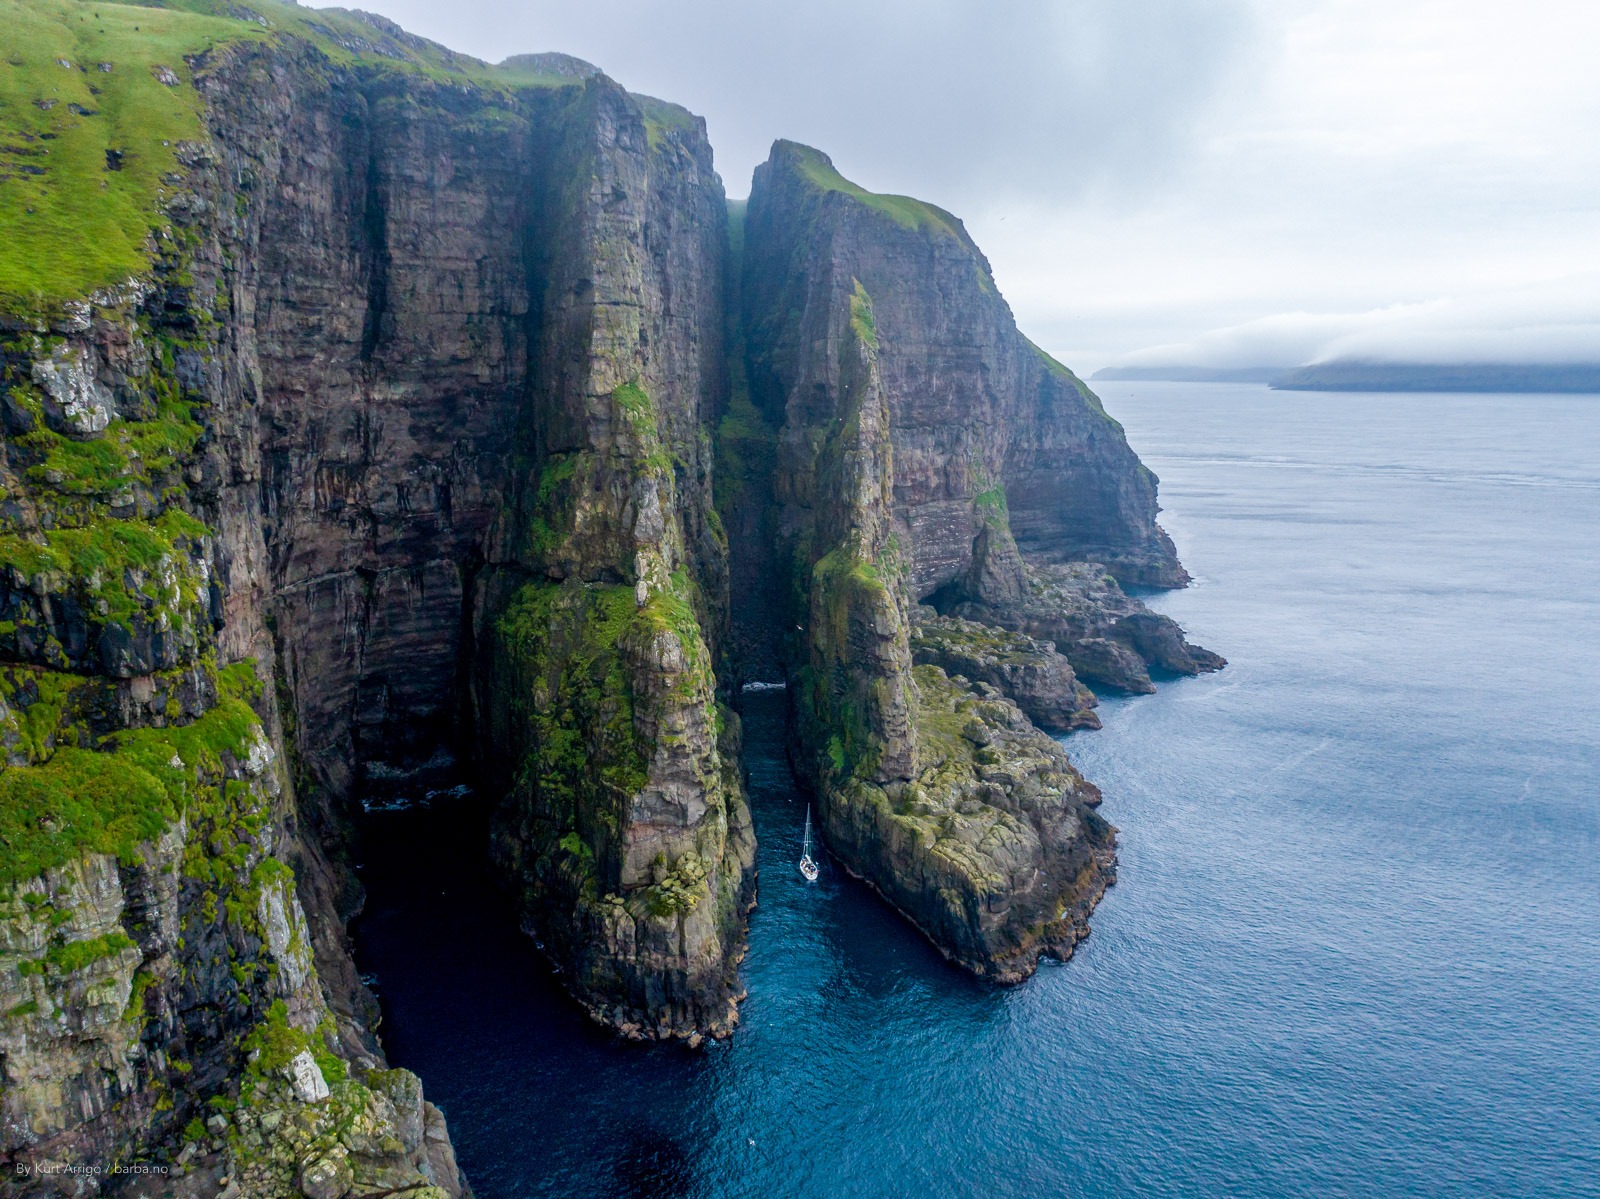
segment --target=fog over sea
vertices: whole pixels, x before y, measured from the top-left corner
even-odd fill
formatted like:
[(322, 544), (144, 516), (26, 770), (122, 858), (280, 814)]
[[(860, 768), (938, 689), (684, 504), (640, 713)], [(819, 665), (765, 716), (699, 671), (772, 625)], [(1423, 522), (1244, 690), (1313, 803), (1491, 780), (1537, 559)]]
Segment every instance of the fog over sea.
[(357, 926), (357, 962), (377, 979), (391, 1060), (416, 1070), (449, 1119), (458, 1154), (479, 1199), (543, 1196), (1262, 1196), (1600, 1196), (1600, 396), (1283, 393), (1252, 384), (1096, 383), (1138, 453), (1162, 478), (1163, 520), (1197, 583), (1151, 600), (1232, 664), (1219, 675), (1163, 682), (1157, 696), (1103, 699), (1104, 729), (1065, 739), (1080, 769), (1106, 793), (1102, 813), (1121, 829), (1120, 871), (1075, 959), (1004, 991), (958, 973), (896, 915), (830, 863), (812, 887), (794, 869), (805, 805), (783, 762), (783, 692), (746, 696), (747, 761), (760, 849), (760, 903), (752, 918), (742, 1027), (731, 1042), (700, 1052), (624, 1045), (585, 1021), (492, 895), (477, 801), (456, 796), (370, 816), (362, 844), (370, 904)]

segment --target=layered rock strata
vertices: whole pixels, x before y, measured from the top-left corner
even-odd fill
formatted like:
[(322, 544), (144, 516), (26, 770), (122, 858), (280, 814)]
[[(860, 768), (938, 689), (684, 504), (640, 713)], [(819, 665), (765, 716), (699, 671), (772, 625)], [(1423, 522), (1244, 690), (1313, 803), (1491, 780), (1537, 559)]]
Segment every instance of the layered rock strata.
[[(361, 898), (344, 858), (354, 794), (369, 772), (389, 777), (461, 756), (504, 792), (497, 854), (570, 987), (598, 1017), (641, 1036), (721, 1034), (732, 1025), (753, 844), (736, 765), (738, 720), (716, 707), (711, 663), (726, 620), (725, 552), (712, 504), (705, 423), (722, 387), (723, 198), (701, 122), (561, 59), (488, 68), (367, 17), (269, 6), (225, 19), (139, 9), (162, 43), (120, 26), (115, 70), (147, 92), (158, 127), (110, 184), (146, 186), (155, 234), (131, 283), (86, 294), (5, 293), (0, 520), (1, 833), (6, 849), (0, 956), (0, 1058), (7, 1162), (158, 1159), (171, 1193), (238, 1194), (463, 1193), (442, 1121), (409, 1074), (384, 1070), (373, 1001), (357, 981), (344, 925)], [(88, 116), (52, 114), (61, 140), (95, 136)], [(27, 1192), (80, 1187), (81, 1176), (34, 1172)]]
[(888, 400), (895, 461), (894, 519), (906, 542), (911, 590), (920, 597), (948, 592), (998, 598), (1022, 588), (1019, 551), (1047, 560), (1097, 560), (1130, 586), (1177, 586), (1188, 580), (1156, 518), (1156, 480), (1129, 448), (1122, 430), (1083, 383), (1021, 335), (983, 257), (955, 216), (915, 199), (870, 194), (841, 177), (825, 154), (794, 143), (778, 142), (755, 178), (746, 222), (743, 277), (752, 397), (769, 419), (778, 415), (811, 346), (802, 307), (818, 276), (858, 281), (872, 298), (879, 332), (879, 371)]
[(726, 545), (712, 502), (710, 444), (703, 430), (721, 395), (725, 202), (701, 122), (597, 78), (589, 80), (546, 169), (555, 186), (535, 196), (540, 324), (529, 350), (532, 386), (515, 434), (522, 465), (488, 537), (471, 601), (478, 652), (474, 681), (476, 724), (492, 752), (480, 753), (480, 771), (507, 794), (496, 828), (496, 855), (521, 892), (524, 916), (593, 1015), (636, 1037), (725, 1035), (737, 1020), (735, 967), (743, 951), (744, 917), (753, 899), (753, 834), (737, 767), (737, 722), (717, 706), (713, 653), (726, 620)]
[[(231, 581), (255, 553), (254, 431), (241, 423), (237, 364), (215, 314), (224, 301), (219, 232), (209, 229), (157, 263), (153, 280), (5, 328), (6, 496), (0, 507), (0, 601), (8, 661), (0, 671), (0, 733), (7, 764), (0, 776), (0, 1147), (14, 1192), (48, 1194), (159, 1177), (170, 1194), (214, 1192), (217, 1177), (233, 1175), (236, 1195), (292, 1194), (308, 1153), (339, 1158), (352, 1185), (390, 1183), (440, 1196), (465, 1194), (440, 1117), (405, 1071), (388, 1072), (341, 965), (325, 976), (309, 913), (325, 900), (331, 875), (319, 845), (301, 836), (292, 759), (274, 700), (273, 661), (262, 612), (231, 607)], [(294, 1100), (286, 1069), (299, 1057), (316, 1096)], [(427, 1122), (445, 1148), (434, 1152), (404, 1129)], [(110, 1175), (109, 1168), (143, 1161), (159, 1173)], [(299, 1127), (303, 1141), (271, 1135)], [(216, 184), (197, 173), (196, 194)]]

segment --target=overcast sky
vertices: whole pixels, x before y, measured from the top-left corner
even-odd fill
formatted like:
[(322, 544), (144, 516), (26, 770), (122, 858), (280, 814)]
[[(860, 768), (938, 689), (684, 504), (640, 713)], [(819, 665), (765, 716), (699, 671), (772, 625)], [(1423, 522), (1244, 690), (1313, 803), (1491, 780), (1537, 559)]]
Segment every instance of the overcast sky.
[(1504, 361), (1600, 360), (1600, 3), (1578, 0), (751, 0), (356, 0), (419, 33), (492, 62), (516, 53), (558, 49), (592, 61), (629, 88), (674, 100), (705, 116), (728, 194), (740, 197), (775, 136), (805, 141), (828, 152), (844, 174), (875, 190), (912, 193), (955, 211), (985, 250), (1024, 330), (1083, 373), (1115, 361), (1280, 365), (1349, 353), (1423, 361), (1470, 348)]

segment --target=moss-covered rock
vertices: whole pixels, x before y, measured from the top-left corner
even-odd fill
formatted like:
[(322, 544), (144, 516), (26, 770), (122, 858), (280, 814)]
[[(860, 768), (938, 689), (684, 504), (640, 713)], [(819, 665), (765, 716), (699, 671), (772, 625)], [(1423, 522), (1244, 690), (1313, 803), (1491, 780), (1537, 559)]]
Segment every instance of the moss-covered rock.
[(1103, 686), (1134, 693), (1154, 692), (1151, 668), (1188, 676), (1218, 670), (1227, 664), (1221, 656), (1189, 643), (1175, 620), (1150, 610), (1140, 599), (1126, 594), (1111, 573), (1100, 563), (1026, 564), (1026, 588), (1017, 598), (1000, 601), (965, 600), (952, 607), (952, 615), (1004, 628), (1054, 646), (1080, 677)]
[(1100, 728), (1100, 721), (1092, 710), (1098, 702), (1094, 694), (1076, 680), (1071, 664), (1049, 643), (993, 626), (957, 617), (942, 617), (931, 607), (921, 606), (916, 611), (910, 646), (915, 664), (937, 666), (952, 676), (959, 675), (971, 681), (987, 683), (1012, 700), (1038, 727), (1058, 731)]

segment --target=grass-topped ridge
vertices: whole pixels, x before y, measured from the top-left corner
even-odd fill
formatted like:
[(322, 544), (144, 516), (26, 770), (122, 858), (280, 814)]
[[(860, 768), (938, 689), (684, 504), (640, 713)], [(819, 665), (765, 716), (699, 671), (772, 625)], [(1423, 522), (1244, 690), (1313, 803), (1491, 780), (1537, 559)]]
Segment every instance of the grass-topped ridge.
[(946, 210), (909, 196), (870, 192), (842, 176), (827, 155), (811, 147), (792, 142), (780, 141), (773, 152), (786, 156), (801, 176), (818, 190), (845, 194), (908, 229), (923, 230), (954, 238), (968, 246), (972, 244), (960, 221)]
[[(384, 18), (341, 9), (313, 9), (274, 0), (156, 0), (139, 5), (73, 0), (0, 0), (0, 230), (0, 310), (33, 311), (82, 298), (149, 273), (159, 235), (170, 227), (163, 206), (177, 194), (178, 144), (203, 138), (202, 104), (190, 62), (224, 44), (292, 38), (315, 46), (333, 65), (402, 72), (507, 98), (524, 89), (582, 85), (583, 75), (557, 70), (540, 56), (509, 60), (499, 68), (409, 34)], [(646, 115), (662, 129), (682, 123), (676, 107), (652, 100)]]
[(1094, 411), (1111, 420), (1098, 396), (1080, 379), (1071, 370), (1025, 336), (1023, 339), (1034, 354), (1038, 357), (1048, 373), (1072, 387)]
[(468, 83), (505, 94), (526, 87), (556, 87), (581, 85), (587, 75), (599, 72), (565, 55), (515, 55), (493, 65), (410, 33), (388, 18), (356, 9), (303, 7), (283, 0), (149, 0), (165, 8), (232, 19), (242, 30), (272, 37), (293, 37), (314, 45), (335, 65), (385, 67), (417, 74), (444, 83)]
[(650, 96), (634, 93), (629, 93), (644, 114), (648, 139), (652, 150), (659, 148), (669, 134), (674, 132), (691, 136), (697, 132), (701, 119), (682, 106)]

